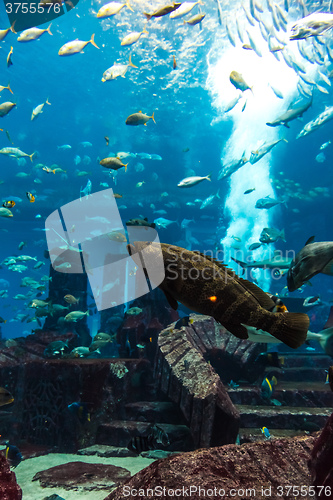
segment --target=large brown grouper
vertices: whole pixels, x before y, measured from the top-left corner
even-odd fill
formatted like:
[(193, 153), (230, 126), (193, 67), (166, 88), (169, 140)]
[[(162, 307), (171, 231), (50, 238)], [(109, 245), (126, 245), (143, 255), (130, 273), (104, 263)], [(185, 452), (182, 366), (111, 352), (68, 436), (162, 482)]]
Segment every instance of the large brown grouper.
[(267, 294), (254, 284), (237, 276), (235, 272), (221, 263), (202, 254), (172, 245), (146, 242), (135, 242), (127, 246), (128, 251), (137, 265), (145, 271), (148, 278), (147, 268), (152, 269), (159, 264), (162, 252), (165, 271), (165, 276), (159, 287), (164, 293), (171, 307), (176, 310), (180, 302), (193, 311), (211, 316), (235, 336), (242, 339), (248, 339), (248, 334), (245, 325), (257, 328), (267, 332), (290, 347), (295, 349), (304, 343), (309, 325), (309, 317), (304, 313), (272, 312), (276, 304)]

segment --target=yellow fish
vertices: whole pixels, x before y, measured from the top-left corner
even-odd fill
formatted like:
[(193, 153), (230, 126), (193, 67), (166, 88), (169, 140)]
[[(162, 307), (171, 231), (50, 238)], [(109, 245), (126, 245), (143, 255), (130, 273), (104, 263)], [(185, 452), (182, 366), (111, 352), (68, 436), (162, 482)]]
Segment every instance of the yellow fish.
[(100, 8), (97, 14), (98, 19), (99, 18), (104, 18), (112, 16), (120, 12), (125, 6), (134, 12), (128, 1), (124, 3), (114, 2), (113, 1), (106, 4)]
[(61, 56), (68, 56), (73, 55), (77, 53), (82, 52), (85, 47), (90, 43), (99, 49), (97, 45), (94, 40), (94, 33), (89, 41), (82, 41), (78, 39), (69, 42), (62, 46), (59, 50), (58, 55)]

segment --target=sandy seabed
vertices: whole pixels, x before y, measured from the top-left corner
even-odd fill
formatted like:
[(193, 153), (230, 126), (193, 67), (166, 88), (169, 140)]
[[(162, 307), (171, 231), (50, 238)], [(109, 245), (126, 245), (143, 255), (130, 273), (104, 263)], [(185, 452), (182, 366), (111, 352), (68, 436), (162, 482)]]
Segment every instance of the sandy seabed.
[(49, 454), (40, 457), (28, 459), (21, 462), (18, 467), (14, 470), (17, 481), (23, 492), (23, 500), (42, 500), (46, 497), (53, 494), (57, 494), (65, 500), (77, 500), (81, 499), (94, 500), (104, 500), (111, 490), (88, 491), (81, 488), (77, 490), (66, 490), (62, 488), (41, 488), (39, 481), (32, 481), (32, 479), (37, 472), (62, 464), (79, 461), (89, 463), (94, 463), (112, 465), (126, 468), (133, 475), (151, 464), (154, 460), (141, 457), (131, 457), (119, 458), (115, 457), (107, 458), (95, 456), (85, 456), (73, 454)]

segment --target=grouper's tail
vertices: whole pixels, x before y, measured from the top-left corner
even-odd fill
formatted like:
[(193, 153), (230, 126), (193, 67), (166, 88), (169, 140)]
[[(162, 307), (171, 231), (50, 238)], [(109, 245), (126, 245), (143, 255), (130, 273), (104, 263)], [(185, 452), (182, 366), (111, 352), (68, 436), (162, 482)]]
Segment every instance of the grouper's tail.
[(273, 324), (272, 328), (268, 330), (270, 334), (288, 346), (295, 349), (301, 346), (305, 342), (310, 322), (308, 315), (303, 313), (291, 313), (288, 312), (284, 313), (275, 313), (276, 319), (276, 324)]

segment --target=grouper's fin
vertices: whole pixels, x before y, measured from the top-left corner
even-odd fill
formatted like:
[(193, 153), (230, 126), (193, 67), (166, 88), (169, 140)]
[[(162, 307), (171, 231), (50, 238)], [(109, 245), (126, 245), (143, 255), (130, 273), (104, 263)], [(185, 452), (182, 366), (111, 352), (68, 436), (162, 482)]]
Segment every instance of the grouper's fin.
[(238, 278), (239, 281), (250, 294), (257, 300), (260, 305), (260, 306), (269, 311), (273, 310), (275, 306), (275, 302), (269, 297), (269, 295), (253, 283), (247, 280), (240, 278)]
[(206, 259), (212, 262), (224, 271), (229, 275), (233, 277), (237, 277), (236, 272), (232, 269), (227, 267), (224, 263), (213, 257), (205, 254), (201, 252), (195, 251), (196, 254), (201, 256)]
[(162, 288), (162, 290), (169, 304), (172, 309), (177, 310), (178, 308), (178, 304), (177, 300), (172, 297), (171, 294), (170, 294)]
[[(236, 324), (223, 322), (223, 326), (231, 333), (238, 338), (244, 340), (244, 339), (248, 339), (248, 333), (246, 327), (241, 325), (242, 324)], [(216, 321), (219, 321), (215, 317)]]
[[(282, 342), (288, 346), (295, 349), (301, 346), (305, 341), (307, 337), (307, 333), (310, 321), (308, 315), (303, 313), (291, 313), (288, 312), (284, 313), (273, 313), (279, 315), (283, 314), (285, 318), (284, 317), (284, 322), (278, 330), (279, 331), (273, 332), (269, 331), (269, 333)], [(260, 328), (260, 325), (257, 326)]]

